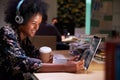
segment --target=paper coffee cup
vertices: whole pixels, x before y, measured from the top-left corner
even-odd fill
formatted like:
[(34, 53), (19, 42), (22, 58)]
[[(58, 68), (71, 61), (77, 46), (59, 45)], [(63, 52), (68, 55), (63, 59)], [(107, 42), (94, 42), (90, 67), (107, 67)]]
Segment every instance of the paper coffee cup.
[(52, 54), (52, 49), (50, 47), (44, 46), (42, 48), (41, 46), (39, 50), (40, 52), (40, 57), (43, 63), (45, 63), (49, 62), (50, 58)]

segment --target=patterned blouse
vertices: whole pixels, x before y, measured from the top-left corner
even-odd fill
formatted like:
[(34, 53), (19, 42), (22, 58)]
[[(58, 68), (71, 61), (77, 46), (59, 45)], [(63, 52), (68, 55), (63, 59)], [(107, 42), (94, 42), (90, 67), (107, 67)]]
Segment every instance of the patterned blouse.
[(25, 73), (29, 72), (31, 73), (35, 71), (35, 67), (34, 69), (33, 66), (36, 62), (39, 66), (41, 63), (42, 62), (38, 59), (39, 55), (39, 52), (31, 43), (28, 37), (22, 41), (20, 39), (18, 30), (14, 30), (14, 29), (7, 25), (7, 26), (2, 27), (0, 30), (0, 77), (1, 75), (5, 76), (4, 75), (7, 77), (8, 75), (9, 79), (13, 77), (11, 76), (17, 75), (15, 74), (22, 73), (22, 74)]

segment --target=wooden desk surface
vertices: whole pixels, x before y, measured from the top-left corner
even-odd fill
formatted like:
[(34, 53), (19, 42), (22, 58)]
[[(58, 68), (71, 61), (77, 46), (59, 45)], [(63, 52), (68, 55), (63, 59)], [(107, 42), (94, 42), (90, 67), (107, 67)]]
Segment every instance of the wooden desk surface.
[[(38, 79), (39, 80), (105, 80), (105, 72), (104, 67), (105, 69), (104, 64), (105, 63), (97, 63), (93, 61), (92, 62), (90, 65), (88, 70), (82, 73), (72, 73), (60, 72), (54, 73), (56, 72), (52, 73), (34, 73), (34, 74)], [(71, 57), (68, 50), (61, 50), (59, 51), (53, 51), (54, 54), (62, 54), (66, 57)]]

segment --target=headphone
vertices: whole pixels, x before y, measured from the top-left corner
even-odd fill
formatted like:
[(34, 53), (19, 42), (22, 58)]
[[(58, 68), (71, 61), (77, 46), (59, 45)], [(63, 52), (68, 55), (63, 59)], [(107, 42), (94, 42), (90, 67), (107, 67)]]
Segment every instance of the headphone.
[(24, 1), (25, 0), (20, 0), (20, 1), (17, 6), (16, 14), (15, 19), (16, 23), (21, 24), (22, 24), (24, 20), (22, 16), (20, 15), (20, 11), (19, 10), (21, 6)]

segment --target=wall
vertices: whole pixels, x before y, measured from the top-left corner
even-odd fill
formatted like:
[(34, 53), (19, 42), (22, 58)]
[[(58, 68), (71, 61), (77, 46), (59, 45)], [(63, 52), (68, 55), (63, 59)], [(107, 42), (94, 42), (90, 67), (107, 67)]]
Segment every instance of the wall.
[(92, 9), (91, 24), (91, 32), (92, 34), (97, 33), (99, 33), (105, 31), (110, 31), (111, 30), (113, 26), (112, 25), (113, 10), (113, 4), (112, 0), (93, 0), (92, 5)]
[[(120, 34), (120, 8), (119, 10), (120, 7), (119, 2), (120, 4), (120, 0), (95, 0), (98, 1), (102, 1), (102, 7), (98, 8), (100, 9), (93, 12), (92, 10), (92, 19), (95, 19), (91, 21), (93, 22), (92, 23), (91, 26), (92, 24), (91, 31), (92, 34), (97, 33), (103, 32), (103, 34), (106, 30), (106, 34), (108, 32), (109, 34), (111, 30), (115, 30), (119, 32)], [(95, 20), (96, 19), (98, 20)]]
[(57, 0), (44, 0), (45, 2), (49, 4), (48, 13), (48, 21), (50, 24), (53, 17), (57, 17)]
[(113, 28), (114, 26), (113, 30), (114, 29), (120, 33), (120, 3), (119, 5), (120, 1), (120, 0), (113, 0)]
[(4, 21), (4, 12), (7, 1), (8, 0), (0, 0), (0, 27), (4, 26), (6, 23)]
[(74, 34), (76, 37), (80, 37), (80, 35), (85, 34), (85, 28), (83, 27), (81, 28), (75, 28), (75, 30)]

